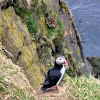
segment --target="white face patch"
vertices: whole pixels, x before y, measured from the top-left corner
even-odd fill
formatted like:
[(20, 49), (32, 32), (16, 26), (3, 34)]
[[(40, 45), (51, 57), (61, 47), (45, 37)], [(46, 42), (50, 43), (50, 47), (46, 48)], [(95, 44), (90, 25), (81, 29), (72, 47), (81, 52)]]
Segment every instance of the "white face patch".
[(63, 55), (62, 57), (59, 57), (56, 59), (56, 63), (59, 65), (63, 64), (65, 61), (65, 57)]

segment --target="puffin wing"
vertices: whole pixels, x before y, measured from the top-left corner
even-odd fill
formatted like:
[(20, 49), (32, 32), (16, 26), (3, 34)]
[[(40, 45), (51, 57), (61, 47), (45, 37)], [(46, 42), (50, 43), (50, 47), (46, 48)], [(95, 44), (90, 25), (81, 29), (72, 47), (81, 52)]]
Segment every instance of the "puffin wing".
[(49, 84), (51, 84), (56, 85), (56, 84), (59, 80), (61, 76), (61, 74), (59, 70), (52, 70), (54, 71), (50, 71), (50, 73), (49, 78), (50, 76), (49, 81), (50, 81)]
[(57, 71), (53, 66), (51, 69), (49, 69), (45, 76), (45, 80), (44, 83), (40, 84), (43, 85), (52, 85), (50, 84), (56, 85), (56, 84), (60, 78), (61, 76), (61, 74), (58, 69)]

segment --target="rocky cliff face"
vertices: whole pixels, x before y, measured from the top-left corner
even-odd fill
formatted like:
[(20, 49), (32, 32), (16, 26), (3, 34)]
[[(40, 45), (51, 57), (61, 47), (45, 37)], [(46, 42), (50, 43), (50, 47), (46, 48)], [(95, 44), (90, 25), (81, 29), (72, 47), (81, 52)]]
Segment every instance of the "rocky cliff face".
[(94, 76), (99, 79), (100, 79), (100, 57), (87, 57), (88, 61), (90, 62), (93, 67)]
[(26, 74), (32, 85), (32, 86), (36, 88), (40, 86), (40, 84), (43, 80), (43, 74), (44, 74), (46, 70), (45, 69), (46, 66), (50, 67), (54, 61), (55, 57), (59, 56), (60, 55), (64, 55), (68, 61), (69, 62), (70, 70), (73, 70), (72, 74), (76, 74), (81, 69), (82, 72), (90, 74), (92, 72), (91, 67), (88, 63), (83, 54), (82, 48), (81, 41), (80, 37), (74, 24), (74, 19), (73, 21), (72, 15), (70, 11), (66, 5), (62, 0), (43, 0), (45, 1), (40, 0), (36, 0), (32, 1), (30, 7), (28, 6), (26, 1), (24, 0), (16, 0), (12, 3), (10, 3), (6, 6), (4, 7), (7, 9), (3, 9), (0, 13), (0, 41), (4, 47), (3, 48), (7, 55), (12, 61), (20, 66), (24, 69)]
[(69, 64), (71, 68), (77, 71), (77, 70), (81, 68), (81, 72), (84, 73), (88, 74), (92, 73), (92, 67), (88, 62), (84, 56), (83, 51), (81, 40), (80, 36), (75, 25), (74, 20), (72, 16), (72, 14), (68, 7), (67, 8), (67, 4), (63, 1), (65, 0), (51, 0), (51, 2), (53, 4), (49, 5), (50, 0), (49, 2), (49, 0), (47, 0), (47, 5), (48, 5), (50, 10), (54, 10), (58, 11), (60, 20), (63, 22), (64, 26), (64, 34), (63, 49), (64, 55), (65, 55), (67, 59), (68, 57)]
[(43, 80), (43, 77), (41, 73), (40, 67), (44, 67), (40, 62), (39, 64), (39, 60), (37, 54), (36, 47), (35, 43), (31, 41), (30, 34), (26, 25), (23, 23), (22, 22), (20, 17), (16, 15), (14, 10), (13, 7), (9, 7), (9, 8), (4, 10), (1, 12), (0, 13), (0, 40), (2, 43), (4, 47), (5, 48), (3, 48), (9, 58), (11, 58), (13, 62), (21, 66), (25, 69), (25, 71), (29, 78), (31, 83), (36, 87), (40, 85), (40, 84)]

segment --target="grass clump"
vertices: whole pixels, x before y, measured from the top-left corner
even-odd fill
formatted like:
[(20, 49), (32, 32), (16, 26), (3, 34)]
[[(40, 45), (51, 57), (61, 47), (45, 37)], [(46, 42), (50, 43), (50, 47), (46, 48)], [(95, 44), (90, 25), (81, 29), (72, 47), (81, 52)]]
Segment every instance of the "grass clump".
[(27, 25), (29, 31), (32, 35), (36, 35), (34, 34), (38, 33), (38, 29), (39, 31), (37, 21), (35, 17), (33, 15), (31, 10), (23, 8), (21, 8), (16, 4), (15, 3), (14, 7), (17, 14), (20, 15), (20, 16)]
[(0, 97), (4, 96), (2, 95), (6, 95), (10, 92), (8, 90), (3, 83), (3, 81), (4, 80), (0, 79)]
[(39, 28), (37, 23), (36, 20), (35, 20), (30, 16), (27, 22), (27, 25), (29, 30), (32, 35), (36, 35), (36, 33), (38, 33)]
[(88, 77), (84, 75), (80, 77), (69, 77), (67, 74), (65, 78), (66, 80), (66, 92), (68, 92), (70, 97), (75, 100), (100, 100), (100, 81), (91, 76)]

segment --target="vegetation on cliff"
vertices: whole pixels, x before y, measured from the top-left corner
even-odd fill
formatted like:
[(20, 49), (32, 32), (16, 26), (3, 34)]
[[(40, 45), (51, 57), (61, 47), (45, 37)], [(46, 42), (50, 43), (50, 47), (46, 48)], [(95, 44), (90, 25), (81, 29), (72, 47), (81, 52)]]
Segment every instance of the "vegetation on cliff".
[(65, 82), (64, 80), (66, 89), (66, 94), (69, 94), (67, 95), (73, 99), (71, 100), (99, 100), (100, 98), (100, 81), (91, 76), (84, 76), (84, 75), (80, 77), (70, 77), (66, 75), (65, 78)]

